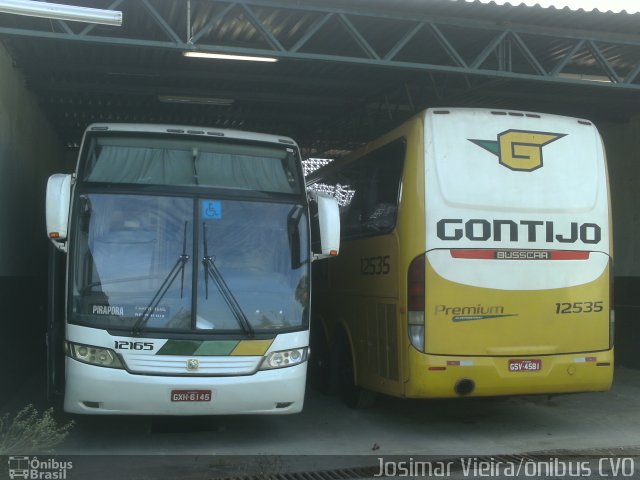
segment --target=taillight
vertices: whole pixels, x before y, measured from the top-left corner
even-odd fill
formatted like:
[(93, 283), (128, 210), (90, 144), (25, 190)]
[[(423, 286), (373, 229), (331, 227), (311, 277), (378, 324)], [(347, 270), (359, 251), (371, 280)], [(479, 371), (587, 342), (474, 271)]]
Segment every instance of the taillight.
[(425, 302), (425, 255), (420, 255), (411, 262), (408, 272), (408, 311), (420, 311), (424, 312)]
[(613, 267), (611, 258), (609, 258), (609, 323), (609, 349), (613, 348), (614, 344), (615, 332), (615, 320), (614, 297), (614, 282)]
[(415, 258), (411, 263), (408, 270), (407, 299), (408, 321), (408, 331), (411, 343), (415, 348), (422, 352), (425, 350), (425, 255), (423, 254)]

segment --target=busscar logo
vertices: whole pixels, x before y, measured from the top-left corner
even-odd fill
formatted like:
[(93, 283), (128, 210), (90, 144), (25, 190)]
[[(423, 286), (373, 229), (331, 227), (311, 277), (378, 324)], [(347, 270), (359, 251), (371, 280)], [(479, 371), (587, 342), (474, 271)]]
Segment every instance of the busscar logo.
[(565, 136), (565, 134), (516, 130), (507, 130), (497, 135), (497, 140), (489, 140), (467, 139), (482, 148), (498, 156), (500, 164), (512, 170), (517, 171), (531, 172), (543, 166), (543, 160), (542, 147), (547, 145)]

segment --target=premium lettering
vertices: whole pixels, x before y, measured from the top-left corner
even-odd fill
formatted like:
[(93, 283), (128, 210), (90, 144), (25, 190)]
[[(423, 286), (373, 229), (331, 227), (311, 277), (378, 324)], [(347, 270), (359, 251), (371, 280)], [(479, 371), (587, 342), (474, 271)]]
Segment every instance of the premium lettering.
[(570, 222), (569, 224), (559, 225), (552, 221), (524, 220), (517, 221), (502, 219), (491, 220), (481, 219), (470, 219), (466, 221), (459, 219), (442, 219), (437, 222), (436, 232), (439, 239), (457, 241), (463, 238), (473, 241), (521, 242), (572, 243), (581, 242), (585, 244), (599, 244), (602, 238), (601, 227), (594, 223), (586, 223)]
[(504, 313), (504, 306), (484, 306), (480, 304), (474, 306), (456, 306), (450, 307), (446, 305), (435, 305), (435, 314), (456, 315), (498, 315)]

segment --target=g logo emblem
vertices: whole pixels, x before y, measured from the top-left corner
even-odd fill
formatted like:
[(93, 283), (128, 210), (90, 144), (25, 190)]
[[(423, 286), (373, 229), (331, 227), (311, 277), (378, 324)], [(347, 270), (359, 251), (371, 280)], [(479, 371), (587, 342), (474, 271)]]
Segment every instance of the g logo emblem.
[(480, 140), (468, 139), (473, 143), (490, 152), (498, 156), (500, 164), (512, 170), (530, 172), (543, 166), (543, 162), (542, 147), (566, 135), (546, 132), (538, 132), (515, 130), (508, 130), (497, 135), (497, 141), (487, 140)]
[(189, 359), (187, 362), (187, 370), (191, 371), (195, 371), (198, 370), (199, 366), (199, 361), (196, 359)]

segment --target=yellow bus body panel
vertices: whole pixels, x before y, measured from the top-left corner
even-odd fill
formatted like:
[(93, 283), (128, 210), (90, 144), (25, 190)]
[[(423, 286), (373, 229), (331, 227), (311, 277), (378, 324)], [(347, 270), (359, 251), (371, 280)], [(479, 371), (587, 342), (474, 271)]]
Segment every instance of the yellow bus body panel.
[(548, 355), (575, 352), (601, 351), (609, 348), (609, 266), (595, 282), (564, 288), (544, 290), (498, 290), (459, 284), (445, 280), (436, 273), (427, 262), (426, 285), (426, 352), (433, 354), (480, 355)]
[[(356, 385), (379, 393), (408, 398), (451, 398), (460, 396), (453, 388), (462, 379), (472, 380), (476, 386), (470, 396), (486, 396), (603, 391), (610, 389), (613, 377), (614, 352), (610, 344), (609, 298), (610, 264), (594, 281), (565, 288), (528, 290), (500, 290), (456, 283), (442, 277), (426, 262), (426, 290), (425, 307), (426, 353), (420, 352), (410, 344), (407, 321), (407, 274), (409, 266), (416, 256), (425, 255), (427, 214), (425, 202), (425, 178), (434, 175), (434, 171), (425, 171), (425, 150), (434, 139), (425, 138), (425, 116), (420, 113), (399, 127), (337, 162), (334, 167), (351, 162), (399, 138), (406, 138), (406, 150), (395, 230), (383, 235), (342, 240), (340, 255), (327, 263), (327, 284), (313, 284), (319, 294), (314, 297), (314, 311), (321, 319), (325, 334), (331, 347), (338, 331), (345, 333), (352, 350)], [(453, 310), (435, 315), (434, 309), (437, 304), (449, 307), (500, 306), (509, 316), (453, 322)], [(387, 275), (363, 275), (362, 262), (379, 257), (387, 257), (391, 269)], [(599, 302), (598, 312), (564, 314), (556, 313), (556, 304), (572, 304), (576, 302)], [(540, 371), (509, 371), (509, 361), (537, 359), (542, 362)]]
[[(613, 381), (614, 350), (605, 342), (609, 337), (609, 300), (608, 296), (609, 266), (595, 282), (583, 285), (551, 290), (519, 291), (494, 290), (455, 284), (439, 277), (427, 263), (427, 325), (426, 354), (408, 346), (408, 377), (405, 387), (405, 396), (411, 398), (441, 398), (457, 396), (454, 386), (462, 380), (472, 380), (475, 386), (471, 396), (494, 396), (524, 394), (565, 393), (609, 390)], [(503, 305), (505, 314), (513, 316), (492, 317), (495, 312), (488, 313), (486, 318), (453, 321), (452, 317), (446, 318), (444, 314), (434, 315), (435, 303), (453, 305), (460, 304), (461, 299), (465, 305)], [(556, 314), (556, 303), (574, 303), (589, 298), (602, 300), (602, 312)], [(538, 359), (541, 363), (540, 371), (509, 371), (509, 361)], [(449, 313), (467, 313), (451, 309)]]
[[(474, 382), (475, 388), (471, 396), (495, 396), (529, 394), (562, 393), (571, 393), (608, 390), (612, 385), (614, 356), (613, 349), (587, 354), (570, 354), (536, 357), (542, 359), (542, 370), (534, 372), (508, 372), (508, 361), (512, 359), (531, 359), (531, 356), (485, 357), (461, 357), (426, 355), (409, 346), (411, 378), (406, 385), (405, 397), (410, 398), (447, 398), (459, 396), (454, 389), (459, 381), (467, 379)], [(451, 366), (450, 363), (465, 362), (471, 366)], [(444, 368), (444, 370), (429, 371), (430, 368)], [(596, 358), (596, 361), (585, 361), (584, 358)]]

